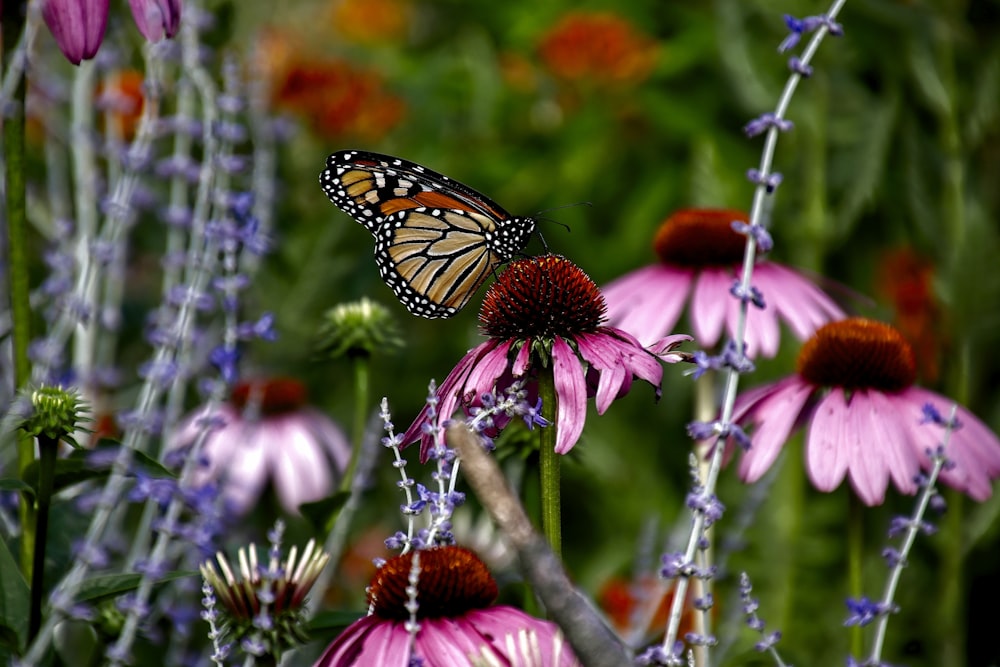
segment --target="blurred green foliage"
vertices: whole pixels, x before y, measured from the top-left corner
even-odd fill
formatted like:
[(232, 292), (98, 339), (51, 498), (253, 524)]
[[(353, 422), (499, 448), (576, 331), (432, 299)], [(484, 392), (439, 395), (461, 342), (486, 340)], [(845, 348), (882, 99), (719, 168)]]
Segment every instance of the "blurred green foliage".
[[(786, 58), (775, 50), (785, 34), (782, 13), (804, 16), (826, 11), (821, 3), (785, 0), (717, 0), (706, 2), (571, 3), (350, 0), (299, 2), (240, 3), (234, 15), (236, 40), (257, 49), (271, 76), (277, 104), (299, 122), (299, 131), (282, 148), (277, 244), (256, 285), (255, 306), (276, 312), (281, 341), (257, 345), (247, 359), (252, 368), (307, 378), (315, 401), (346, 422), (351, 414), (350, 375), (343, 363), (316, 364), (309, 347), (325, 309), (366, 295), (385, 304), (400, 318), (407, 348), (373, 360), (373, 395), (388, 396), (398, 428), (418, 413), (431, 377), (441, 381), (466, 350), (478, 342), (475, 302), (452, 321), (426, 321), (408, 316), (377, 277), (369, 234), (325, 200), (316, 180), (328, 153), (353, 146), (416, 160), (482, 191), (517, 215), (588, 202), (542, 214), (541, 231), (549, 248), (579, 264), (600, 284), (654, 260), (651, 236), (672, 210), (692, 206), (749, 207), (753, 190), (744, 173), (758, 163), (762, 140), (743, 137), (744, 122), (774, 107), (787, 75)], [(1000, 3), (992, 1), (851, 0), (840, 17), (846, 36), (826, 41), (788, 111), (796, 127), (780, 140), (774, 167), (785, 175), (773, 208), (774, 257), (823, 277), (850, 310), (890, 320), (900, 315), (882, 276), (890, 252), (906, 247), (927, 263), (930, 346), (920, 350), (938, 368), (924, 383), (966, 404), (996, 430), (999, 426), (1000, 254)], [(600, 418), (593, 414), (565, 469), (566, 555), (573, 576), (592, 593), (610, 576), (629, 574), (645, 523), (684, 526), (692, 384), (677, 367), (667, 367), (663, 400), (654, 405), (651, 391), (639, 386)], [(848, 491), (819, 495), (805, 482), (795, 440), (785, 466), (762, 496), (727, 570), (747, 569), (754, 578), (763, 616), (784, 632), (787, 658), (796, 664), (841, 664), (847, 650), (845, 537)], [(998, 594), (996, 500), (979, 507), (950, 495), (953, 517), (938, 536), (925, 538), (903, 580), (902, 613), (891, 622), (889, 660), (912, 665), (990, 664), (1000, 653), (975, 605)], [(558, 75), (541, 47), (568, 14), (612, 12), (634, 31), (624, 46), (651, 57), (647, 69), (615, 80), (596, 67), (577, 79)], [(376, 127), (340, 108), (337, 127), (282, 98), (283, 77), (328, 67), (364, 83), (348, 94), (367, 98), (356, 106), (371, 118), (392, 110)], [(890, 516), (908, 511), (912, 500), (891, 495), (886, 505), (863, 514), (871, 557), (865, 564), (866, 590), (880, 593), (885, 571), (878, 557)], [(720, 494), (729, 511), (716, 534), (723, 545), (755, 490), (744, 486), (725, 472)], [(745, 388), (788, 374), (793, 367), (797, 344), (786, 330), (782, 354), (742, 380)], [(393, 528), (399, 498), (388, 482), (367, 510)], [(739, 612), (732, 577), (721, 580), (719, 622)], [(744, 629), (725, 664), (742, 664), (753, 637)], [(580, 38), (575, 59), (610, 45)], [(946, 607), (931, 602), (957, 585), (958, 602)], [(312, 95), (348, 95), (318, 83)]]

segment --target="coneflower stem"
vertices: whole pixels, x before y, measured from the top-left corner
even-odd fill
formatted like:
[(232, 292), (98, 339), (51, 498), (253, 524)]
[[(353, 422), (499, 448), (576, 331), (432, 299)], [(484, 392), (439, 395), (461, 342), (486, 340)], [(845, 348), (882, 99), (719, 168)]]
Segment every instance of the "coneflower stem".
[[(848, 493), (849, 503), (849, 513), (847, 522), (848, 554), (848, 575), (849, 597), (855, 599), (860, 599), (863, 594), (863, 580), (862, 569), (864, 542), (863, 532), (863, 519), (865, 507), (855, 493)], [(862, 625), (858, 624), (851, 627), (850, 634), (850, 655), (862, 655), (864, 650)]]
[(59, 439), (40, 434), (38, 438), (39, 450), (39, 474), (37, 492), (37, 508), (35, 528), (35, 536), (31, 585), (28, 641), (33, 640), (40, 628), (44, 581), (44, 567), (47, 543), (47, 531)]
[[(8, 241), (8, 285), (12, 326), (14, 379), (15, 387), (20, 388), (28, 381), (30, 372), (28, 353), (31, 315), (29, 299), (24, 164), (25, 127), (24, 122), (25, 83), (23, 73), (11, 99), (12, 112), (3, 114), (3, 149), (6, 173), (5, 192)], [(6, 66), (12, 62), (25, 26), (26, 2), (14, 0), (2, 4), (2, 26), (3, 62)], [(26, 577), (31, 578), (31, 567), (34, 550), (34, 533), (35, 519), (33, 505), (26, 499), (20, 503), (21, 545), (21, 564)], [(34, 459), (34, 438), (19, 433), (17, 449), (18, 462), (17, 469), (20, 477)]]
[(343, 472), (339, 487), (340, 492), (350, 492), (362, 445), (368, 420), (370, 401), (370, 358), (366, 355), (352, 355), (351, 359), (354, 372), (354, 398), (355, 406), (351, 440), (352, 446), (350, 459), (347, 467)]
[(560, 455), (555, 452), (557, 435), (556, 420), (556, 397), (553, 366), (551, 360), (548, 365), (541, 368), (538, 377), (538, 389), (542, 404), (541, 409), (543, 418), (549, 422), (549, 426), (539, 429), (540, 459), (540, 495), (542, 530), (556, 556), (561, 558), (561, 509), (560, 486)]

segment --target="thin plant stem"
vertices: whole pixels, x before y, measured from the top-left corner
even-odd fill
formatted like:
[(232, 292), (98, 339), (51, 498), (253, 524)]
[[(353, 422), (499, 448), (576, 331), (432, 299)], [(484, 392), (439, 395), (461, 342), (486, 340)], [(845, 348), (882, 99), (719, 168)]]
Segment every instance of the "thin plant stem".
[(354, 375), (354, 392), (355, 410), (351, 442), (352, 446), (352, 453), (347, 467), (343, 472), (339, 491), (344, 492), (350, 492), (353, 483), (354, 473), (361, 454), (363, 440), (365, 436), (368, 419), (368, 408), (370, 397), (370, 358), (366, 355), (358, 355), (351, 358)]
[[(694, 420), (706, 422), (713, 418), (717, 409), (715, 400), (716, 374), (710, 370), (697, 379), (695, 389)], [(710, 440), (696, 442), (695, 449), (698, 467), (699, 483), (704, 484), (709, 472), (709, 460), (707, 456), (711, 444)], [(711, 632), (711, 618), (707, 609), (699, 609), (693, 616), (693, 632), (707, 637)], [(694, 597), (704, 599), (711, 591), (711, 581), (697, 577), (694, 583)], [(708, 646), (698, 645), (693, 647), (696, 664), (708, 664)], [(710, 527), (704, 534), (709, 546), (702, 553), (707, 565), (713, 561), (712, 548), (713, 533)]]
[[(31, 335), (30, 321), (31, 317), (29, 289), (26, 208), (26, 190), (24, 174), (24, 153), (25, 133), (24, 119), (25, 83), (23, 72), (24, 44), (18, 43), (25, 29), (26, 2), (6, 2), (2, 7), (3, 63), (10, 73), (15, 70), (20, 62), (20, 70), (10, 82), (12, 87), (10, 102), (16, 112), (4, 115), (3, 124), (3, 154), (5, 173), (6, 222), (8, 237), (8, 279), (10, 310), (12, 319), (14, 385), (19, 388), (27, 382), (30, 374), (28, 347)], [(20, 504), (19, 512), (22, 529), (21, 544), (21, 568), (29, 579), (32, 575), (32, 562), (35, 538), (34, 528), (35, 522), (34, 510), (31, 503), (25, 498)], [(20, 433), (17, 437), (18, 473), (20, 477), (34, 459), (34, 442), (30, 436)]]
[(538, 389), (542, 404), (542, 416), (550, 423), (549, 427), (539, 429), (540, 461), (540, 495), (542, 531), (557, 557), (561, 557), (561, 508), (560, 485), (560, 455), (555, 452), (557, 434), (556, 425), (556, 396), (554, 378), (554, 369), (550, 360), (549, 365), (541, 367), (538, 377)]
[[(850, 597), (857, 599), (863, 595), (863, 577), (862, 566), (864, 554), (864, 523), (863, 518), (865, 507), (854, 493), (848, 493), (847, 541), (848, 577), (848, 588)], [(851, 628), (849, 642), (851, 655), (860, 655), (863, 650), (863, 631), (859, 624)]]
[[(765, 143), (758, 169), (760, 182), (755, 190), (750, 217), (750, 225), (763, 225), (771, 196), (766, 181), (770, 174), (779, 132), (777, 126), (773, 124), (766, 133)], [(690, 576), (681, 576), (677, 579), (662, 648), (665, 653), (672, 654), (677, 638), (690, 580)], [(722, 404), (720, 422), (725, 427), (731, 423), (739, 383), (739, 374), (734, 368), (727, 368)], [(727, 436), (720, 434), (715, 440), (713, 452), (703, 491), (707, 495), (714, 494), (726, 447)], [(693, 517), (692, 526), (682, 560), (686, 563), (693, 563), (698, 544), (704, 532), (706, 519), (703, 513), (696, 512)], [(748, 233), (744, 254), (740, 284), (745, 294), (749, 291), (757, 248), (756, 237)], [(799, 73), (793, 72), (786, 84), (773, 113), (776, 120), (783, 120), (794, 93), (802, 77)], [(828, 25), (821, 25), (816, 31), (800, 57), (801, 63), (807, 67), (829, 30)], [(748, 304), (742, 300), (734, 338), (737, 350), (742, 350), (744, 345)], [(834, 0), (826, 15), (833, 22), (847, 0)]]
[(39, 453), (39, 470), (35, 537), (31, 583), (31, 594), (28, 637), (29, 641), (36, 636), (41, 626), (41, 616), (44, 586), (44, 566), (46, 554), (49, 514), (54, 483), (55, 467), (59, 440), (40, 433), (38, 437)]
[[(947, 459), (947, 451), (956, 422), (958, 403), (952, 405), (943, 439), (941, 449), (942, 453), (934, 457), (934, 465), (927, 478), (926, 486), (919, 495), (918, 502), (908, 523), (908, 528), (898, 553), (897, 561), (891, 571), (883, 593), (881, 605), (886, 611), (893, 608), (896, 591), (909, 555), (915, 542), (932, 497), (936, 494), (935, 486)], [(881, 657), (888, 625), (890, 613), (882, 613), (878, 619), (870, 657), (866, 664), (881, 665)]]

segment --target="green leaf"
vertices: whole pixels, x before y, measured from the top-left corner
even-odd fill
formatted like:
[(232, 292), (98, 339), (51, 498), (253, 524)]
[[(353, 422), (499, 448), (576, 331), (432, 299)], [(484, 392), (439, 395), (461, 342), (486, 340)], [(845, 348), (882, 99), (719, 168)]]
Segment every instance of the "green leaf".
[(27, 623), (29, 614), (30, 598), (29, 588), (5, 542), (0, 539), (0, 646), (19, 655), (27, 634)]
[[(162, 465), (159, 461), (140, 451), (132, 449), (132, 463), (139, 465), (151, 476), (161, 478), (177, 478), (176, 474)], [(92, 450), (86, 450), (79, 452), (72, 452), (68, 458), (75, 458), (88, 459), (92, 456), (91, 451), (115, 453), (123, 446), (119, 441), (108, 438), (102, 438)], [(90, 466), (102, 469), (110, 469), (110, 463), (104, 466)]]
[[(78, 602), (97, 602), (104, 599), (120, 595), (138, 588), (142, 575), (134, 573), (95, 576), (82, 582), (76, 598)], [(179, 571), (166, 574), (155, 583), (158, 585), (177, 579), (194, 576), (198, 576), (199, 572), (189, 571)]]
[(319, 532), (327, 531), (332, 524), (335, 517), (350, 496), (349, 492), (338, 492), (333, 495), (319, 500), (299, 505), (299, 511), (313, 526)]
[(19, 479), (5, 478), (0, 480), (0, 491), (14, 491), (26, 494), (33, 498), (35, 494), (34, 488), (30, 485)]
[[(93, 449), (75, 450), (65, 457), (57, 460), (54, 483), (54, 493), (85, 481), (106, 478), (110, 473), (111, 467), (110, 458), (98, 457), (96, 460), (109, 461), (95, 466), (94, 452), (114, 454), (122, 444), (109, 439), (102, 439)], [(147, 454), (134, 450), (132, 454), (133, 462), (150, 475), (159, 478), (176, 478), (175, 474)], [(38, 464), (35, 460), (25, 470), (22, 477), (33, 493), (37, 485), (38, 473)]]
[[(55, 493), (85, 481), (107, 477), (108, 469), (99, 469), (87, 466), (82, 457), (74, 456), (75, 452), (66, 458), (58, 459), (55, 466), (55, 475), (53, 483), (53, 492)], [(24, 481), (30, 485), (33, 491), (37, 488), (39, 468), (37, 459), (26, 467), (22, 476)]]

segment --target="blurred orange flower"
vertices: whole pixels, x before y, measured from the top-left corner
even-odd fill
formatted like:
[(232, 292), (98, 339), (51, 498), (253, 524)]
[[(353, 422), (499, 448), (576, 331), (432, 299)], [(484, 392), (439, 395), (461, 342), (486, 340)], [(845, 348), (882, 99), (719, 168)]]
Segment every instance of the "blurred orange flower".
[(655, 41), (637, 31), (633, 25), (618, 15), (608, 12), (588, 12), (580, 11), (567, 14), (544, 36), (539, 47), (542, 59), (553, 74), (564, 79), (578, 81), (588, 80), (605, 84), (635, 84), (647, 78), (655, 64), (658, 48)]
[(407, 0), (334, 0), (331, 9), (331, 19), (336, 30), (347, 40), (362, 44), (384, 43), (398, 40), (404, 37), (409, 29), (411, 16), (411, 6)]
[(314, 132), (325, 138), (340, 138), (345, 136), (375, 141), (382, 137), (399, 122), (405, 110), (403, 101), (386, 90), (381, 77), (375, 72), (363, 69), (346, 60), (314, 55), (303, 51), (300, 38), (289, 31), (273, 28), (260, 33), (254, 68), (256, 75), (269, 82), (274, 108), (302, 117)]
[[(666, 626), (674, 594), (672, 585), (653, 575), (642, 575), (636, 580), (630, 580), (620, 577), (613, 577), (604, 584), (598, 595), (598, 603), (605, 612), (614, 628), (624, 635), (642, 638), (661, 636)], [(694, 629), (694, 610), (689, 602), (683, 610), (678, 636), (683, 637)]]
[(137, 70), (130, 69), (112, 72), (97, 90), (98, 105), (105, 111), (106, 128), (110, 135), (129, 141), (133, 138), (143, 109), (144, 99), (142, 88), (144, 80), (144, 74)]
[(893, 323), (912, 346), (916, 357), (919, 375), (925, 383), (932, 383), (937, 380), (940, 370), (939, 363), (944, 343), (940, 309), (933, 287), (934, 267), (929, 260), (919, 255), (910, 247), (904, 247), (885, 252), (880, 263), (877, 281), (878, 292), (891, 303), (894, 311)]
[(404, 112), (404, 102), (385, 90), (380, 76), (373, 72), (363, 70), (342, 59), (292, 58), (274, 81), (272, 96), (276, 107), (302, 116), (317, 134), (329, 138), (347, 135), (372, 140), (380, 139), (399, 122)]

